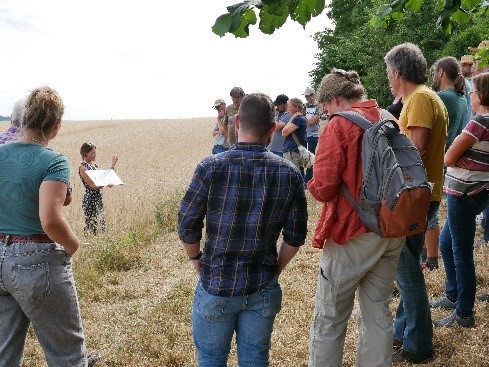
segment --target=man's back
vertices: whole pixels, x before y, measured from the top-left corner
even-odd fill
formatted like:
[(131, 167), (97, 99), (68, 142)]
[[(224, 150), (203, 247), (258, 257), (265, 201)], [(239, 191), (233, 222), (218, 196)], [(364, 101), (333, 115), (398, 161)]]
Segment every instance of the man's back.
[(205, 216), (206, 237), (203, 255), (201, 261), (201, 283), (208, 293), (224, 297), (251, 294), (264, 287), (275, 276), (277, 261), (277, 241), (282, 230), (285, 243), (298, 246), (304, 242), (307, 230), (307, 205), (300, 173), (292, 164), (268, 151), (262, 145), (250, 143), (237, 143), (235, 147), (222, 154), (204, 159), (198, 166), (188, 192), (183, 201), (180, 212), (181, 228), (192, 228), (180, 235), (185, 243), (194, 243), (200, 240), (201, 226), (199, 226)]
[(424, 161), (425, 166), (428, 175), (429, 181), (434, 183), (431, 200), (434, 201), (440, 201), (442, 197), (443, 173), (443, 160), (447, 135), (448, 113), (440, 97), (432, 90), (424, 85), (420, 85), (418, 88), (404, 99), (404, 106), (399, 119), (401, 127), (406, 134), (411, 138), (409, 128), (416, 127), (421, 127), (430, 129), (430, 141), (427, 150), (427, 155)]

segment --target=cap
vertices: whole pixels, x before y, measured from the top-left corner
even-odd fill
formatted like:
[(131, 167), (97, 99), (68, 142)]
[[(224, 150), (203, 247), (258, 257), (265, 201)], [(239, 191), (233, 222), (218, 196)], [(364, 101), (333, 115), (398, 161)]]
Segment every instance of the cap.
[(289, 98), (285, 94), (282, 94), (278, 95), (273, 103), (276, 106), (283, 104), (288, 102)]
[(474, 57), (471, 55), (463, 55), (460, 60), (460, 63), (463, 64), (473, 64), (474, 62)]
[(469, 50), (475, 52), (477, 52), (484, 47), (489, 46), (489, 40), (484, 40), (479, 43), (478, 47), (468, 47)]
[(306, 91), (302, 94), (306, 96), (312, 95), (316, 94), (315, 93), (314, 89), (310, 87), (308, 87), (304, 90)]
[(213, 108), (217, 108), (218, 107), (222, 104), (225, 104), (226, 103), (223, 99), (219, 98), (220, 99), (216, 99), (216, 101), (214, 103)]
[(230, 95), (231, 97), (236, 96), (242, 96), (242, 98), (245, 94), (242, 88), (240, 87), (235, 87), (231, 89)]

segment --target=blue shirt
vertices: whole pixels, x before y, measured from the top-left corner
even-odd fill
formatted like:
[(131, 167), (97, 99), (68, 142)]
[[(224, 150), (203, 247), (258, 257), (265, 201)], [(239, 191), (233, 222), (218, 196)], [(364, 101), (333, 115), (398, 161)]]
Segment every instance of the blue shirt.
[(201, 239), (205, 217), (206, 236), (201, 260), (200, 281), (208, 293), (224, 297), (247, 295), (263, 289), (276, 274), (277, 266), (277, 242), (281, 232), (286, 243), (292, 246), (300, 246), (304, 244), (307, 232), (307, 203), (303, 187), (303, 180), (299, 170), (289, 162), (268, 151), (262, 144), (236, 143), (229, 151), (206, 158), (197, 165), (193, 178), (181, 204), (178, 217), (178, 231), (181, 242), (189, 244), (198, 243)]
[[(302, 115), (298, 115), (294, 120), (290, 122), (298, 126), (298, 127), (294, 132), (302, 145), (305, 146), (306, 138), (307, 119)], [(283, 148), (283, 152), (291, 151), (298, 152), (298, 148), (291, 134), (285, 138), (285, 140)]]
[[(282, 135), (282, 131), (281, 130), (279, 131), (274, 131), (272, 134), (270, 143), (267, 148), (271, 151), (274, 152), (278, 152), (282, 153), (283, 146), (285, 139)], [(277, 117), (277, 121), (283, 122), (286, 123), (290, 120), (290, 114), (287, 110), (283, 112), (279, 113)]]

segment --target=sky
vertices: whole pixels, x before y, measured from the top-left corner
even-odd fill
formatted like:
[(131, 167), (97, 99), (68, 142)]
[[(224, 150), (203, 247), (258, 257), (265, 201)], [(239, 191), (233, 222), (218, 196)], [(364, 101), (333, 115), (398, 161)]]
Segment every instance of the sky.
[(263, 35), (256, 26), (250, 26), (250, 36), (242, 40), (228, 34), (222, 38), (212, 33), (211, 28), (218, 16), (226, 12), (226, 7), (240, 0), (184, 1), (128, 0), (0, 0), (0, 115), (9, 116), (16, 101), (37, 86), (49, 85), (59, 92), (65, 103), (65, 120), (152, 119), (206, 117), (216, 115), (211, 105), (219, 97), (231, 103), (229, 93), (233, 86), (241, 86), (246, 93), (261, 92), (268, 94), (273, 99), (280, 93), (304, 99), (302, 94), (311, 81), (308, 74), (314, 67), (318, 48), (311, 36), (331, 24), (324, 13), (311, 20), (304, 30), (298, 23), (289, 20), (272, 35)]

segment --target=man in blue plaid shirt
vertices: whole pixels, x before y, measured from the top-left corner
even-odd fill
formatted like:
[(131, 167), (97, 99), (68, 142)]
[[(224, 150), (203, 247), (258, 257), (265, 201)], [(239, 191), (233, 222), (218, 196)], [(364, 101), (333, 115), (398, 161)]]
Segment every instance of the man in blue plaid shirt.
[[(236, 332), (237, 353), (239, 366), (259, 367), (269, 365), (269, 351), (274, 320), (281, 307), (282, 293), (277, 277), (304, 243), (307, 232), (307, 206), (301, 173), (291, 163), (267, 150), (266, 145), (275, 128), (274, 109), (271, 99), (263, 94), (249, 94), (242, 100), (236, 120), (239, 141), (228, 151), (206, 158), (197, 165), (193, 178), (181, 204), (178, 219), (178, 233), (194, 269), (199, 275), (192, 311), (193, 338), (196, 346), (199, 367), (211, 366), (215, 367), (226, 366), (232, 338)], [(205, 219), (206, 234), (202, 252), (200, 246)], [(283, 239), (278, 251), (276, 246), (281, 233)]]

